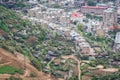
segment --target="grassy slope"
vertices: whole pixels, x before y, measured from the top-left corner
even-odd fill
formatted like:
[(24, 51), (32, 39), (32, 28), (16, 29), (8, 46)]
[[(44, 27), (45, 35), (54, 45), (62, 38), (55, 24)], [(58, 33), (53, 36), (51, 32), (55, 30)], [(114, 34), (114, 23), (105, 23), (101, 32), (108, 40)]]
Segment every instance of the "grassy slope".
[(8, 65), (3, 65), (5, 66), (1, 66), (0, 69), (0, 74), (13, 74), (18, 73), (22, 74), (24, 72), (20, 69), (14, 68)]

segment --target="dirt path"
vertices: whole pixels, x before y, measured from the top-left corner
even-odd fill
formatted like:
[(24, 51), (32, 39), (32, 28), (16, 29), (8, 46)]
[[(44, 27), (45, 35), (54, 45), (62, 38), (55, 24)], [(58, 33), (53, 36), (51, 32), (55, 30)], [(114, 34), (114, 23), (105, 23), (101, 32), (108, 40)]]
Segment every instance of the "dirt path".
[(51, 62), (56, 58), (54, 56), (49, 62), (47, 65), (47, 68), (50, 69), (51, 69), (50, 66)]
[(107, 68), (105, 69), (100, 69), (101, 71), (114, 73), (114, 72), (118, 72), (120, 70), (116, 68)]
[[(4, 61), (6, 62), (9, 61), (13, 64), (10, 64), (15, 67), (18, 67), (24, 69), (23, 61), (17, 59), (12, 53), (8, 52), (5, 50), (1, 48), (0, 49), (0, 56), (3, 60)], [(47, 79), (51, 80), (55, 80), (55, 79), (49, 76), (44, 74), (44, 73), (39, 71), (34, 67), (30, 64), (28, 63), (26, 63), (26, 69), (30, 70), (30, 72), (34, 73), (38, 78), (38, 80), (49, 80)]]
[(64, 59), (75, 59), (73, 60), (77, 61), (78, 65), (78, 72), (79, 72), (78, 76), (78, 80), (81, 80), (81, 75), (80, 77), (81, 73), (80, 67), (81, 61), (78, 60), (74, 55), (73, 53), (73, 55), (65, 56), (60, 56)]

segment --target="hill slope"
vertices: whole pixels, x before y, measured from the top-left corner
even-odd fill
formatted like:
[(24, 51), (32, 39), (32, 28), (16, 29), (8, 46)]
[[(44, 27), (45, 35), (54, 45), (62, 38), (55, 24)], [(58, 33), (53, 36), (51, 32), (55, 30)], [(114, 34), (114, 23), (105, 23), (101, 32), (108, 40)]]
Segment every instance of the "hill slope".
[[(40, 24), (33, 24), (27, 20), (24, 20), (19, 17), (16, 13), (1, 6), (0, 7), (0, 47), (12, 53), (13, 54), (15, 54), (15, 52), (18, 52), (24, 55), (30, 60), (30, 64), (32, 64), (37, 70), (42, 71), (46, 70), (46, 66), (49, 62), (49, 60), (46, 60), (46, 56), (48, 55), (48, 52), (54, 52), (56, 57), (59, 58), (60, 58), (61, 55), (65, 55), (72, 54), (74, 53), (75, 49), (74, 43), (72, 41), (68, 40), (64, 37), (59, 35), (52, 31), (51, 31), (45, 26), (43, 26), (47, 28), (42, 29)], [(50, 72), (51, 70), (47, 71)], [(52, 57), (51, 55), (50, 58)]]

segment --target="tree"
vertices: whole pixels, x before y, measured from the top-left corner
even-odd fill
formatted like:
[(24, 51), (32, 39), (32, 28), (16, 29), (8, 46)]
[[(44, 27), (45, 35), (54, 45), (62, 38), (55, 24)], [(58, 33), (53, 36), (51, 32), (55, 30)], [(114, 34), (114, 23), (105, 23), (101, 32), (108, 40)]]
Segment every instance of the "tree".
[(77, 25), (77, 29), (81, 31), (85, 30), (84, 29), (84, 25), (82, 23), (78, 23)]
[(55, 4), (54, 7), (55, 8), (60, 8), (60, 5), (59, 4)]
[(87, 3), (88, 6), (95, 6), (95, 4), (93, 0), (88, 0)]

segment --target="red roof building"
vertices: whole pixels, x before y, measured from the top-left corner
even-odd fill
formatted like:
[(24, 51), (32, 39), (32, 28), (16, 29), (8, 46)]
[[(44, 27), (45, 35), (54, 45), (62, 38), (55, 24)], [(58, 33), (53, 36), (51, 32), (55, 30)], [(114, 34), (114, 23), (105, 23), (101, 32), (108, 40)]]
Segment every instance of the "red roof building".
[(71, 14), (71, 18), (83, 18), (83, 14), (81, 14), (79, 13), (75, 12)]
[(89, 14), (94, 13), (92, 14), (102, 15), (104, 10), (108, 8), (107, 7), (97, 6), (82, 6), (81, 8), (81, 12), (84, 13), (88, 13)]

